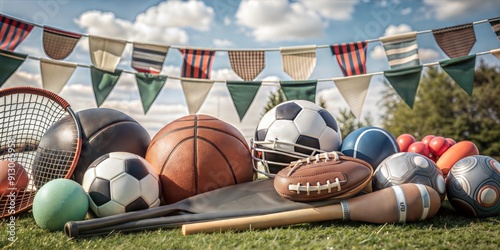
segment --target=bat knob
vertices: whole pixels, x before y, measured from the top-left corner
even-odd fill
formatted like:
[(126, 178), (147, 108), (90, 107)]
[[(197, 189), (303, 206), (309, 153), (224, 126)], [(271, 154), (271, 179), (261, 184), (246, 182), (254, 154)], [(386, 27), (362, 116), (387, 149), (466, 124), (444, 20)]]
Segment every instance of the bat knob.
[(64, 228), (64, 232), (68, 237), (73, 238), (77, 237), (79, 233), (78, 227), (76, 223), (77, 222), (72, 221), (68, 221), (70, 222), (65, 223)]

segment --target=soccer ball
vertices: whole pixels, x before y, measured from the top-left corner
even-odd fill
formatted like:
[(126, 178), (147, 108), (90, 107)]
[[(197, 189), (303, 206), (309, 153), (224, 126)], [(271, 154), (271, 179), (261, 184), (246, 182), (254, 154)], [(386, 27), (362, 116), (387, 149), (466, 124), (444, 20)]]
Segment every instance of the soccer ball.
[(414, 183), (426, 185), (435, 189), (440, 196), (442, 200), (444, 200), (445, 194), (445, 181), (441, 170), (437, 167), (433, 161), (426, 157), (417, 153), (409, 152), (401, 152), (389, 156), (380, 163), (374, 172), (373, 185), (373, 189), (377, 190), (389, 187), (395, 185), (400, 185), (406, 183)]
[(104, 155), (96, 159), (85, 172), (82, 183), (83, 188), (90, 195), (90, 207), (92, 212), (98, 217), (102, 217), (159, 206), (160, 204), (160, 182), (158, 176), (148, 162), (140, 156), (131, 153), (123, 152), (113, 152)]
[(341, 132), (339, 128), (336, 120), (327, 110), (312, 102), (304, 100), (294, 100), (281, 103), (266, 113), (259, 123), (255, 133), (255, 139), (252, 143), (252, 150), (257, 151), (257, 155), (256, 160), (261, 162), (264, 166), (266, 175), (270, 173), (275, 174), (280, 170), (288, 165), (292, 161), (322, 152), (335, 151), (339, 151), (342, 140)]
[(475, 155), (463, 158), (454, 164), (449, 173), (446, 179), (447, 196), (450, 203), (456, 210), (467, 216), (482, 217), (494, 216), (500, 213), (500, 202), (499, 198), (500, 188), (500, 163), (491, 157), (482, 155)]

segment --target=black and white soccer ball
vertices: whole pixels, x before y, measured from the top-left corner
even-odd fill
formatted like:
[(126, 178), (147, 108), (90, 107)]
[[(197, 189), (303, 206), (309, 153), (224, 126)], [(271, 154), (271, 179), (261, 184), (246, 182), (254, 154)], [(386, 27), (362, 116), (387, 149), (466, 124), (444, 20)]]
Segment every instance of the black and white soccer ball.
[(96, 159), (85, 172), (82, 184), (83, 188), (88, 194), (90, 198), (90, 210), (98, 217), (102, 217), (159, 206), (160, 204), (161, 191), (159, 177), (147, 161), (143, 158), (135, 154), (124, 152), (113, 152), (104, 155)]
[(443, 201), (446, 194), (445, 191), (445, 182), (443, 174), (441, 171), (432, 160), (420, 154), (412, 152), (400, 152), (389, 156), (380, 163), (374, 172), (373, 183), (373, 189), (378, 190), (397, 185), (408, 183), (413, 183), (426, 185), (435, 189)]
[(271, 177), (292, 162), (298, 159), (324, 152), (339, 151), (342, 140), (341, 132), (335, 118), (327, 110), (312, 102), (304, 100), (294, 100), (281, 103), (269, 111), (264, 115), (259, 123), (255, 133), (255, 137), (251, 144), (255, 162), (259, 163), (262, 167), (260, 168), (254, 164), (254, 168), (261, 173)]

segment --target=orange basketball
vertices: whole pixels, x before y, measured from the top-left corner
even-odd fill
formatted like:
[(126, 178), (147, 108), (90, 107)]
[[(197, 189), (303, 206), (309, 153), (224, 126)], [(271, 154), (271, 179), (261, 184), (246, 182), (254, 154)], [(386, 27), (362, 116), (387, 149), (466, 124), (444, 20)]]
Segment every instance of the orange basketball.
[(24, 190), (28, 187), (29, 179), (26, 170), (19, 163), (11, 161), (5, 160), (0, 160), (0, 195), (4, 194), (7, 189), (14, 189), (18, 191)]
[(227, 123), (211, 116), (203, 115), (190, 115), (178, 119), (166, 125), (154, 137), (148, 147), (145, 158), (153, 167), (160, 177), (164, 202), (170, 204), (195, 195), (223, 187), (253, 180), (253, 171), (251, 153), (247, 142), (239, 130)]

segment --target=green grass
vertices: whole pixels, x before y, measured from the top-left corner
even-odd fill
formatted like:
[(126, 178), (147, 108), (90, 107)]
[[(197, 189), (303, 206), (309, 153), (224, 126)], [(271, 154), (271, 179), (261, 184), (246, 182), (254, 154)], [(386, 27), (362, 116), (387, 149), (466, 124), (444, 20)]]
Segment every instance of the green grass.
[(157, 230), (138, 233), (120, 234), (112, 234), (107, 236), (78, 239), (70, 239), (62, 232), (50, 232), (40, 229), (35, 223), (31, 214), (22, 215), (17, 220), (16, 231), (18, 239), (12, 243), (7, 240), (7, 226), (5, 222), (1, 223), (2, 231), (0, 247), (10, 249), (139, 249), (353, 249), (492, 249), (500, 249), (500, 216), (485, 218), (468, 218), (460, 215), (446, 202), (436, 216), (429, 220), (417, 223), (376, 225), (362, 223), (337, 221), (296, 225), (264, 230), (254, 230), (236, 233), (232, 232), (183, 236), (180, 229)]

